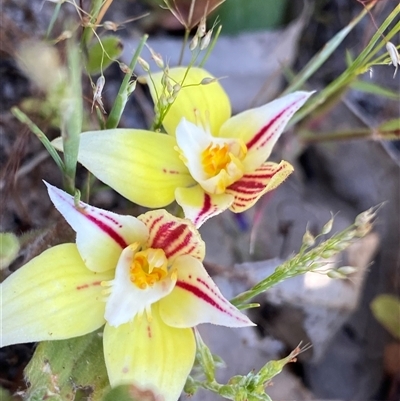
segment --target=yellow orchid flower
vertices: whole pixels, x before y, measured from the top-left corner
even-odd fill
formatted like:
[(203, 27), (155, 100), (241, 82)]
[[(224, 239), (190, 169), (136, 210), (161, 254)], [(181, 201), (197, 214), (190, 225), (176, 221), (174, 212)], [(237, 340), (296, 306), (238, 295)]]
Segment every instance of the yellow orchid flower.
[[(154, 103), (159, 104), (161, 99), (174, 100), (162, 122), (168, 135), (143, 130), (127, 129), (116, 129), (86, 132), (81, 135), (78, 160), (98, 178), (135, 203), (153, 208), (166, 206), (175, 199), (183, 208), (185, 215), (198, 227), (209, 218), (229, 208), (232, 212), (242, 212), (252, 206), (263, 194), (276, 188), (294, 169), (286, 160), (279, 163), (266, 162), (275, 144), (292, 115), (303, 105), (312, 93), (299, 91), (273, 101), (263, 106), (246, 111), (232, 117), (229, 99), (220, 84), (216, 81), (203, 85), (199, 84), (212, 76), (205, 70), (193, 67), (188, 71), (184, 67), (170, 68), (168, 78), (172, 84), (167, 86), (162, 73), (153, 74), (148, 80)], [(176, 99), (171, 89), (173, 82), (180, 83)], [(61, 150), (61, 141), (55, 141), (55, 146)]]
[(197, 230), (190, 221), (174, 217), (164, 210), (151, 211), (138, 217), (120, 215), (93, 207), (82, 202), (75, 206), (73, 197), (46, 183), (52, 202), (77, 233), (76, 244), (62, 244), (46, 250), (7, 278), (1, 285), (1, 317), (2, 331), (1, 346), (27, 342), (63, 339), (84, 335), (105, 325), (103, 339), (105, 361), (111, 386), (132, 383), (162, 395), (166, 401), (174, 401), (178, 399), (194, 361), (196, 351), (193, 327), (201, 323), (211, 323), (233, 327), (240, 327), (254, 325), (249, 319), (225, 299), (204, 268), (202, 262), (206, 248)]

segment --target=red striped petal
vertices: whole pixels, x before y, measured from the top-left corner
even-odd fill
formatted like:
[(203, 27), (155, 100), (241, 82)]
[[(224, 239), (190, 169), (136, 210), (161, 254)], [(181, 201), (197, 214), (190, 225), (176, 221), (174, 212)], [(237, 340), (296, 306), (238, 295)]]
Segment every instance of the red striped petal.
[(230, 194), (234, 196), (234, 201), (230, 208), (234, 213), (243, 212), (249, 208), (264, 194), (274, 189), (284, 181), (293, 171), (293, 167), (286, 161), (282, 161), (278, 164), (270, 162), (265, 163), (252, 173), (245, 174), (242, 178), (227, 188), (226, 193)]
[(260, 107), (244, 111), (226, 121), (221, 128), (218, 136), (225, 138), (240, 138), (246, 144), (248, 152), (243, 162), (245, 172), (250, 172), (254, 170), (267, 160), (270, 155), (274, 145), (279, 138), (288, 122), (293, 115), (307, 100), (311, 96), (312, 92), (308, 92), (298, 91), (277, 99)]
[(212, 194), (206, 193), (200, 185), (197, 185), (189, 188), (177, 188), (175, 192), (176, 201), (182, 208), (186, 217), (194, 223), (197, 228), (198, 228), (208, 219), (228, 209), (228, 208), (232, 203), (233, 199), (232, 195), (222, 194)]
[(79, 202), (78, 208), (75, 205), (74, 198), (65, 192), (49, 184), (45, 183), (48, 189), (49, 195), (54, 205), (77, 234), (76, 241), (79, 252), (87, 267), (92, 271), (101, 272), (115, 268), (122, 251), (125, 248), (130, 244), (136, 242), (145, 242), (148, 234), (146, 227), (137, 218), (130, 216), (121, 215), (91, 206), (83, 202)]
[(197, 230), (189, 220), (177, 218), (164, 210), (154, 210), (146, 213), (138, 217), (147, 227), (149, 231), (149, 238), (147, 243), (147, 247), (157, 249), (162, 249), (169, 260), (173, 260), (177, 257), (183, 255), (190, 255), (199, 260), (203, 260), (205, 253), (205, 244)]
[(178, 280), (175, 287), (170, 294), (163, 298), (159, 301), (161, 318), (170, 326), (182, 328), (193, 327), (202, 323), (210, 323), (232, 327), (242, 327), (254, 325), (248, 318), (228, 301), (221, 293), (217, 286), (208, 274), (201, 262), (188, 256), (181, 256), (171, 267), (177, 270)]

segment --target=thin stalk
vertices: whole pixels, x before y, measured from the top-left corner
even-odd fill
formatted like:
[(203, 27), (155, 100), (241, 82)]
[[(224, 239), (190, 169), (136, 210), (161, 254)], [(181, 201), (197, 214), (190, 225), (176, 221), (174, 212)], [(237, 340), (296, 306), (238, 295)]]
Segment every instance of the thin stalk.
[[(285, 90), (282, 94), (282, 96), (286, 94), (290, 93), (301, 88), (307, 81), (325, 62), (337, 48), (352, 30), (368, 12), (369, 10), (363, 9), (360, 14), (356, 17), (344, 28), (340, 31), (330, 40), (323, 47), (307, 64), (300, 73), (296, 75), (295, 79), (293, 81)], [(368, 9), (372, 8), (376, 3), (372, 3), (368, 6)]]
[(130, 63), (129, 68), (130, 72), (126, 74), (122, 82), (112, 108), (109, 116), (106, 123), (106, 128), (109, 129), (116, 128), (118, 125), (128, 99), (128, 86), (135, 67), (139, 56), (149, 36), (146, 33), (141, 40), (134, 54)]
[(22, 123), (28, 126), (28, 127), (36, 136), (41, 142), (55, 162), (63, 175), (65, 168), (64, 163), (58, 153), (42, 130), (24, 113), (17, 107), (12, 107), (11, 111), (14, 116)]
[(190, 32), (190, 29), (186, 27), (183, 40), (180, 52), (178, 63), (179, 67), (182, 64), (185, 51), (187, 45)]
[(86, 49), (93, 35), (93, 25), (95, 25), (99, 14), (100, 14), (103, 3), (103, 0), (92, 0), (92, 6), (90, 14), (91, 18), (90, 17), (89, 25), (84, 27), (84, 28), (81, 40), (81, 45), (83, 49)]
[(62, 115), (62, 122), (61, 131), (63, 143), (65, 169), (64, 182), (65, 188), (70, 194), (75, 194), (75, 178), (80, 136), (82, 130), (83, 112), (82, 90), (81, 83), (81, 74), (82, 72), (80, 60), (80, 52), (78, 47), (74, 41), (69, 41), (68, 51), (69, 85), (66, 89), (66, 93), (64, 101), (64, 106), (61, 111)]
[(51, 19), (46, 33), (46, 39), (49, 39), (51, 32), (58, 17), (59, 13), (61, 9), (62, 2), (58, 2), (56, 5)]

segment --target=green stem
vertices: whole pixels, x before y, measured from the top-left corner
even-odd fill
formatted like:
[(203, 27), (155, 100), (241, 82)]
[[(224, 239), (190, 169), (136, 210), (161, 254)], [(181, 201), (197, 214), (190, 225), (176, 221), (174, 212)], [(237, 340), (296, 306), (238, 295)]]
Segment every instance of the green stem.
[(135, 67), (139, 56), (148, 38), (147, 34), (142, 38), (136, 51), (133, 56), (129, 66), (129, 73), (125, 74), (125, 76), (122, 82), (117, 95), (109, 116), (106, 123), (106, 128), (109, 129), (116, 128), (118, 125), (128, 99), (128, 86)]
[(187, 45), (190, 32), (190, 29), (186, 27), (183, 40), (179, 57), (178, 65), (180, 66), (182, 64), (184, 55), (185, 49)]

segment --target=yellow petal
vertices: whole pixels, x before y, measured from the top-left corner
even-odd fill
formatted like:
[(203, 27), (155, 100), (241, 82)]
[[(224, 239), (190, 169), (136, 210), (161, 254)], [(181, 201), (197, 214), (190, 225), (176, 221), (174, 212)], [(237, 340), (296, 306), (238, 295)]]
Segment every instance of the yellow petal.
[[(166, 131), (171, 135), (175, 136), (176, 127), (183, 117), (193, 123), (198, 123), (205, 127), (209, 127), (211, 131), (217, 133), (222, 125), (231, 116), (231, 108), (229, 98), (218, 81), (213, 82), (206, 85), (199, 85), (204, 78), (214, 78), (211, 74), (201, 68), (191, 67), (185, 78), (187, 67), (177, 67), (169, 69), (169, 76), (171, 79), (171, 84), (179, 83), (182, 87), (178, 93), (177, 97), (163, 120), (163, 125)], [(147, 82), (149, 86), (151, 95), (155, 104), (162, 94), (168, 96), (161, 84), (163, 72), (152, 74), (152, 81), (147, 76)]]
[(253, 206), (260, 197), (266, 193), (273, 190), (283, 182), (294, 170), (291, 164), (285, 161), (282, 161), (278, 164), (271, 162), (266, 162), (253, 172), (245, 174), (242, 178), (227, 188), (226, 192), (234, 197), (234, 200), (229, 209), (236, 213), (242, 212)]
[(80, 256), (75, 244), (63, 244), (49, 249), (33, 259), (10, 276), (1, 284), (2, 338), (2, 346), (19, 343), (48, 340), (66, 339), (86, 334), (95, 330), (104, 324), (104, 316), (105, 305), (100, 284), (103, 280), (111, 280), (113, 272), (96, 273), (87, 269)]
[(165, 401), (175, 401), (179, 398), (186, 380), (193, 366), (196, 348), (193, 331), (189, 329), (177, 329), (166, 325), (160, 318), (157, 303), (152, 308), (152, 318), (149, 323), (145, 314), (141, 317), (137, 316), (132, 322), (124, 324), (118, 327), (112, 327), (106, 324), (104, 332), (104, 354), (109, 378), (111, 386), (116, 386), (120, 384), (134, 384), (143, 389), (147, 388), (163, 396)]
[(200, 185), (197, 185), (189, 188), (177, 188), (175, 195), (177, 203), (182, 207), (186, 218), (192, 221), (198, 229), (205, 221), (229, 208), (235, 198), (230, 194), (207, 194)]
[[(164, 207), (173, 201), (175, 188), (192, 184), (194, 182), (186, 167), (180, 159), (178, 153), (174, 148), (176, 144), (175, 139), (167, 135), (141, 130), (115, 129), (113, 130), (95, 131), (83, 133), (80, 137), (80, 144), (78, 160), (83, 165), (99, 179), (133, 202), (150, 208)], [(61, 146), (59, 141), (53, 142), (58, 150)]]

